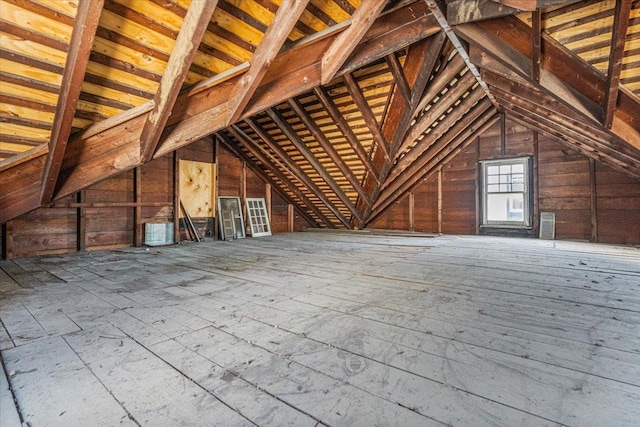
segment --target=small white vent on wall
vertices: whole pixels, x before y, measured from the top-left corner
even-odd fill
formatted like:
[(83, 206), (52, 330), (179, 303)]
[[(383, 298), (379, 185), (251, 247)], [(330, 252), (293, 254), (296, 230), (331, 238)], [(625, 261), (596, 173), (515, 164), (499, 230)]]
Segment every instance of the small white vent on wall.
[(544, 239), (553, 240), (555, 237), (555, 212), (540, 212), (540, 221), (539, 238)]
[(172, 221), (167, 223), (145, 223), (145, 244), (151, 246), (168, 245), (173, 244), (173, 225)]

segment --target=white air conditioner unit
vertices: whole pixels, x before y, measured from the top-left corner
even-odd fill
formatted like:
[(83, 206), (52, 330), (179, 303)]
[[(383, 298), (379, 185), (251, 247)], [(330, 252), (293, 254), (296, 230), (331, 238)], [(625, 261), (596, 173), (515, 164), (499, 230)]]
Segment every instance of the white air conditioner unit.
[(149, 246), (169, 245), (174, 243), (173, 239), (174, 233), (174, 225), (171, 221), (167, 223), (145, 223), (145, 244)]
[(540, 221), (539, 238), (544, 239), (553, 240), (555, 237), (555, 212), (540, 212)]

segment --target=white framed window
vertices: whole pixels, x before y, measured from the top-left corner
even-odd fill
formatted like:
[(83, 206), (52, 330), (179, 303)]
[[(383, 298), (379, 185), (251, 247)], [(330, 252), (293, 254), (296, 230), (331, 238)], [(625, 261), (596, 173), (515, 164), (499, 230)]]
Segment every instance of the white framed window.
[(246, 198), (247, 215), (249, 220), (252, 237), (268, 236), (271, 235), (270, 223), (266, 209), (265, 198)]
[(481, 162), (482, 180), (483, 226), (529, 227), (531, 224), (529, 178), (530, 173), (529, 158), (517, 158), (485, 161)]

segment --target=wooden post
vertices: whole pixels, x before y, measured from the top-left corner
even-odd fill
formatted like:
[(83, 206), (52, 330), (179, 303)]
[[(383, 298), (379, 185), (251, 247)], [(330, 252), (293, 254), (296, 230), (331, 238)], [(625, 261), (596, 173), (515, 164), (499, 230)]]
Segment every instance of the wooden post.
[(218, 164), (219, 143), (219, 139), (216, 133), (213, 142), (213, 161), (215, 165), (215, 185), (214, 196), (215, 196), (213, 201), (214, 205), (213, 209), (214, 213), (214, 222), (213, 227), (214, 235), (214, 239), (217, 240), (219, 235), (219, 216), (218, 208), (217, 197), (219, 197), (219, 175), (220, 165)]
[(294, 231), (294, 226), (295, 216), (294, 207), (292, 204), (288, 204), (287, 214), (288, 224), (288, 229), (289, 233)]
[(77, 203), (81, 205), (77, 209), (76, 234), (76, 248), (78, 252), (84, 252), (86, 249), (86, 229), (85, 210), (82, 206), (85, 202), (85, 190), (82, 190), (77, 193), (76, 197)]
[(267, 213), (269, 220), (270, 224), (272, 220), (272, 198), (271, 200), (272, 193), (271, 184), (269, 183), (265, 183), (265, 202)]
[(443, 173), (442, 166), (440, 166), (437, 173), (438, 175), (438, 233), (442, 233), (443, 228), (442, 225), (443, 221), (442, 214), (442, 208), (443, 202), (442, 191), (442, 187)]
[(133, 193), (135, 205), (134, 210), (133, 244), (136, 248), (142, 245), (142, 228), (141, 185), (140, 169), (137, 167), (133, 169)]
[(174, 232), (174, 242), (180, 242), (180, 228), (179, 224), (180, 212), (180, 206), (179, 183), (179, 155), (177, 150), (173, 154), (173, 210)]
[(241, 208), (244, 219), (245, 217), (245, 223), (247, 220), (246, 199), (247, 197), (247, 165), (245, 161), (242, 161), (241, 176), (241, 181), (240, 196)]
[(540, 208), (539, 185), (539, 176), (538, 172), (539, 162), (539, 135), (537, 131), (533, 131), (533, 147), (534, 151), (533, 164), (533, 210), (533, 221), (532, 228), (535, 236), (539, 236), (539, 214)]
[(501, 121), (500, 119), (501, 127), (500, 135), (501, 137), (501, 149), (500, 153), (503, 157), (506, 153), (506, 123), (505, 115), (504, 113), (500, 113)]
[(3, 260), (11, 259), (12, 255), (12, 221), (8, 221), (2, 224), (2, 252), (1, 256)]
[(411, 192), (409, 192), (409, 231), (414, 231), (414, 194), (411, 190)]
[(480, 234), (481, 216), (481, 211), (483, 208), (483, 202), (481, 202), (481, 198), (483, 190), (480, 184), (483, 183), (482, 169), (480, 166), (480, 137), (477, 137), (476, 142), (476, 168), (475, 193), (475, 228), (476, 234)]
[(590, 198), (591, 220), (591, 235), (590, 242), (598, 242), (598, 228), (597, 205), (596, 175), (595, 165), (595, 161), (593, 158), (589, 158), (590, 185)]

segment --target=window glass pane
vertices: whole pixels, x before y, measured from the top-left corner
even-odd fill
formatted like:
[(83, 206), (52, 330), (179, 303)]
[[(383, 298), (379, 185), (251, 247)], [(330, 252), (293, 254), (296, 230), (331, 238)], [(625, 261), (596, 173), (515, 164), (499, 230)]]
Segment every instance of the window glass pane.
[(500, 183), (508, 183), (509, 181), (510, 175), (501, 175), (499, 176), (500, 180)]
[(511, 175), (513, 184), (514, 183), (523, 183), (524, 181), (524, 175), (520, 174), (514, 174), (512, 175)]
[(497, 176), (488, 176), (487, 178), (487, 182), (490, 184), (495, 184), (499, 182), (499, 177)]
[(512, 167), (512, 173), (523, 173), (524, 171), (524, 165), (521, 163), (517, 164), (513, 164)]
[(510, 185), (508, 184), (500, 184), (499, 189), (500, 192), (506, 192), (510, 191)]
[(500, 173), (503, 174), (509, 174), (511, 170), (511, 165), (500, 165)]
[(515, 192), (520, 192), (524, 191), (524, 185), (522, 184), (513, 184), (512, 187), (512, 191)]
[(487, 196), (487, 220), (490, 221), (504, 222), (509, 221), (524, 221), (524, 205), (523, 194), (491, 194)]
[(488, 185), (488, 187), (487, 191), (491, 193), (494, 192), (498, 192), (499, 190), (499, 186), (496, 184), (492, 185)]
[(490, 175), (496, 175), (499, 173), (499, 169), (498, 166), (488, 166), (487, 169), (487, 174)]

